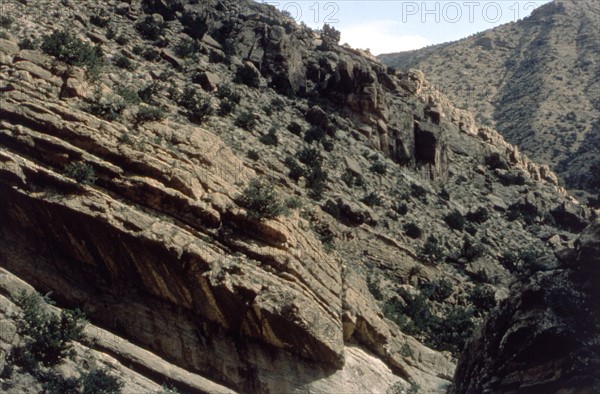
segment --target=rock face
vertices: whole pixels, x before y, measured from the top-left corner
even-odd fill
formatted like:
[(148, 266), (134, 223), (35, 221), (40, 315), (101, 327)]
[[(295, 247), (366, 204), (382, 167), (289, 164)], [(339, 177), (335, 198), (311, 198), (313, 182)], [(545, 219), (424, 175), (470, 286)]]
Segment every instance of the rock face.
[(477, 114), (479, 120), (498, 129), (507, 140), (516, 145), (536, 161), (548, 165), (560, 175), (570, 189), (585, 189), (596, 196), (600, 191), (590, 168), (600, 153), (599, 133), (600, 121), (597, 74), (599, 66), (597, 51), (600, 41), (599, 23), (600, 11), (597, 5), (585, 0), (557, 0), (539, 7), (526, 19), (506, 24), (455, 42), (403, 53), (381, 55), (380, 59), (386, 64), (404, 69), (417, 68), (426, 72), (430, 81), (457, 103)]
[[(10, 11), (21, 25), (0, 42), (0, 265), (66, 307), (80, 307), (95, 325), (114, 333), (177, 368), (183, 387), (210, 390), (268, 393), (291, 392), (385, 392), (419, 386), (423, 392), (444, 393), (454, 374), (455, 337), (464, 338), (495, 301), (487, 299), (482, 308), (474, 290), (483, 286), (500, 295), (525, 267), (504, 262), (505, 250), (537, 250), (552, 267), (555, 252), (566, 248), (591, 215), (559, 187), (553, 172), (530, 161), (492, 129), (478, 126), (471, 113), (458, 109), (416, 70), (396, 74), (365, 53), (335, 44), (321, 45), (317, 35), (264, 4), (223, 0), (206, 2), (149, 0), (124, 4), (42, 1), (10, 3)], [(51, 30), (67, 28), (82, 43), (97, 42), (104, 57), (93, 67), (65, 63), (26, 44), (23, 38), (47, 38)], [(168, 375), (168, 367), (149, 368), (138, 355), (123, 357), (152, 379)], [(240, 196), (256, 198), (261, 208), (277, 208), (275, 214), (257, 218)], [(269, 196), (248, 189), (255, 177), (269, 182)], [(94, 350), (120, 354), (125, 349), (98, 345)], [(447, 337), (429, 329), (431, 322), (446, 327)], [(413, 307), (421, 307), (425, 321), (416, 314), (406, 317)], [(487, 211), (484, 219), (464, 219), (479, 211)], [(111, 15), (110, 26), (101, 26), (104, 15)], [(448, 227), (448, 214), (461, 224)], [(460, 325), (445, 316), (464, 317)]]
[(574, 249), (564, 252), (560, 258), (560, 268), (533, 276), (523, 288), (516, 289), (488, 318), (481, 331), (470, 343), (459, 361), (451, 393), (478, 393), (482, 392), (523, 393), (539, 392), (594, 393), (600, 389), (600, 354), (597, 349), (600, 338), (600, 293), (597, 282), (600, 271), (600, 221), (596, 221), (583, 232)]

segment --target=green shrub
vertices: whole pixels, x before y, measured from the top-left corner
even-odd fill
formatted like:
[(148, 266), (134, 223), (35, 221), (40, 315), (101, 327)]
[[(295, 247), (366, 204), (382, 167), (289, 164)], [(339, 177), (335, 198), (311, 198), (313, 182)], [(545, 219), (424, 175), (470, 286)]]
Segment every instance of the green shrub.
[(100, 66), (103, 58), (102, 50), (97, 46), (93, 46), (82, 41), (66, 31), (56, 31), (49, 35), (45, 35), (42, 39), (41, 50), (45, 53), (58, 59), (58, 60), (74, 66), (84, 66), (91, 70)]
[(187, 109), (187, 115), (189, 120), (195, 123), (201, 124), (210, 116), (214, 114), (214, 108), (213, 108), (209, 98), (205, 96), (193, 88), (188, 86), (185, 89), (178, 102), (182, 106)]
[(224, 84), (219, 86), (216, 95), (222, 99), (226, 99), (235, 104), (239, 104), (241, 101), (241, 95), (238, 90), (229, 84)]
[(285, 205), (282, 203), (272, 185), (259, 179), (253, 179), (238, 200), (238, 203), (247, 210), (249, 216), (258, 219), (272, 219), (285, 213)]
[(157, 23), (151, 15), (147, 15), (144, 19), (136, 24), (136, 28), (141, 35), (147, 39), (151, 40), (155, 40), (164, 34), (164, 27), (165, 29), (164, 23)]
[(454, 290), (454, 285), (448, 280), (443, 278), (433, 282), (433, 288), (430, 295), (431, 299), (436, 301), (441, 302), (447, 299), (452, 294)]
[(468, 261), (471, 262), (482, 256), (484, 254), (485, 250), (482, 245), (478, 243), (474, 243), (469, 237), (464, 237), (463, 244), (461, 248), (461, 256)]
[(224, 116), (228, 115), (234, 111), (235, 105), (228, 100), (222, 100), (219, 104), (218, 113), (220, 116)]
[(303, 130), (302, 126), (298, 123), (294, 121), (292, 121), (287, 127), (288, 130), (293, 134), (299, 136), (302, 134)]
[(145, 60), (152, 62), (157, 61), (160, 57), (160, 52), (154, 48), (148, 47), (143, 51), (142, 56)]
[(302, 203), (300, 199), (294, 196), (293, 196), (285, 200), (285, 206), (287, 210), (294, 209), (298, 209), (302, 207)]
[(395, 205), (394, 209), (396, 213), (397, 213), (403, 216), (407, 214), (408, 212), (408, 207), (406, 203), (400, 203), (396, 205)]
[(423, 233), (421, 229), (416, 223), (412, 222), (408, 222), (403, 226), (405, 234), (410, 237), (414, 239), (417, 239), (421, 237)]
[(276, 126), (272, 126), (269, 130), (267, 134), (262, 135), (259, 137), (259, 141), (266, 145), (275, 146), (277, 146), (279, 141), (278, 139), (277, 132), (277, 128)]
[(445, 187), (441, 189), (441, 190), (438, 194), (438, 196), (442, 199), (446, 201), (450, 201), (450, 195), (446, 188)]
[(444, 257), (444, 250), (440, 244), (438, 240), (434, 235), (430, 235), (427, 239), (423, 246), (419, 252), (419, 258), (424, 261), (431, 263), (434, 263), (443, 259)]
[(373, 276), (368, 276), (367, 279), (367, 285), (370, 292), (376, 300), (381, 301), (384, 299), (383, 295), (380, 289), (380, 287), (376, 280), (374, 280)]
[(119, 96), (112, 96), (104, 97), (96, 95), (94, 99), (83, 108), (89, 113), (104, 119), (111, 121), (118, 119), (126, 107), (125, 101)]
[(161, 121), (165, 119), (166, 115), (165, 111), (161, 107), (145, 106), (141, 106), (136, 114), (136, 123), (141, 124), (140, 123)]
[(338, 220), (341, 218), (341, 213), (337, 203), (335, 201), (331, 200), (327, 200), (323, 206), (322, 205), (322, 210)]
[(387, 165), (383, 162), (379, 160), (376, 160), (372, 165), (370, 168), (371, 171), (378, 174), (383, 175), (385, 175), (387, 171)]
[(175, 54), (180, 57), (184, 58), (195, 55), (201, 51), (202, 47), (198, 41), (194, 39), (183, 38), (177, 42), (173, 49)]
[(493, 170), (498, 169), (506, 170), (509, 168), (508, 164), (504, 158), (497, 152), (493, 152), (485, 158), (485, 162), (488, 167)]
[(297, 182), (298, 181), (300, 177), (304, 176), (304, 169), (300, 165), (296, 159), (288, 156), (285, 160), (284, 163), (286, 166), (290, 171), (288, 175), (291, 179)]
[(245, 130), (250, 131), (254, 129), (256, 127), (257, 123), (255, 116), (253, 112), (249, 110), (248, 110), (239, 114), (235, 121), (235, 125)]
[(96, 180), (95, 172), (94, 167), (87, 163), (83, 162), (74, 162), (66, 165), (64, 169), (64, 175), (75, 180), (79, 183), (84, 184), (93, 184)]
[(284, 100), (280, 97), (276, 97), (272, 99), (270, 103), (271, 104), (271, 108), (276, 111), (281, 111), (285, 108), (286, 104), (285, 100)]
[(427, 189), (417, 184), (411, 184), (411, 195), (416, 198), (423, 201), (426, 199), (427, 193)]
[(144, 52), (146, 48), (144, 46), (137, 44), (132, 48), (132, 52), (136, 55), (141, 56)]
[[(129, 40), (127, 36), (120, 34), (122, 35), (117, 36), (115, 40), (119, 45), (124, 45), (128, 44)], [(139, 53), (138, 54), (139, 56)]]
[(79, 394), (80, 380), (72, 377), (65, 378), (55, 373), (50, 373), (45, 377), (45, 381), (43, 385), (44, 393), (47, 394)]
[(511, 251), (504, 251), (500, 258), (499, 259), (500, 263), (508, 270), (513, 273), (517, 268), (519, 259), (518, 255)]
[(321, 49), (329, 51), (333, 49), (334, 46), (339, 44), (341, 33), (333, 27), (326, 23), (323, 27), (321, 37), (322, 40)]
[(121, 393), (124, 385), (123, 380), (108, 373), (108, 369), (104, 368), (96, 368), (81, 376), (83, 387), (82, 394), (116, 394)]
[(71, 353), (72, 347), (71, 342), (81, 338), (85, 324), (84, 317), (80, 311), (63, 310), (59, 316), (43, 310), (44, 299), (37, 293), (28, 294), (23, 291), (19, 296), (16, 303), (21, 308), (21, 312), (16, 321), (18, 333), (24, 338), (26, 352), (36, 360), (46, 366), (56, 365)]
[(117, 55), (113, 60), (114, 63), (117, 67), (125, 69), (131, 71), (135, 70), (138, 66), (129, 59), (129, 58), (124, 55)]
[(96, 14), (91, 16), (89, 20), (91, 21), (89, 22), (99, 27), (103, 28), (108, 26), (110, 22), (110, 17), (103, 13), (99, 13), (101, 14)]
[(317, 201), (322, 199), (328, 177), (328, 175), (323, 169), (320, 162), (309, 166), (307, 173), (305, 175), (307, 181), (307, 185), (310, 189), (309, 193), (309, 197)]
[(481, 224), (485, 222), (489, 219), (490, 215), (489, 211), (484, 207), (479, 207), (477, 210), (467, 213), (466, 218), (470, 221), (476, 223)]
[(141, 100), (137, 92), (131, 88), (129, 87), (117, 87), (116, 92), (125, 102), (126, 103), (131, 105), (135, 105), (139, 104)]
[(156, 104), (155, 96), (161, 91), (161, 84), (157, 81), (153, 81), (143, 88), (138, 91), (137, 94), (140, 100), (148, 104)]
[(425, 342), (438, 350), (444, 350), (452, 352), (456, 356), (460, 354), (468, 341), (474, 334), (476, 326), (473, 320), (474, 312), (472, 308), (467, 308), (458, 306), (453, 308), (441, 319), (434, 319), (435, 324), (431, 327), (429, 339)]
[(376, 206), (380, 206), (382, 204), (382, 200), (378, 193), (374, 192), (369, 192), (361, 199), (361, 203), (362, 202), (368, 206), (372, 207)]
[(323, 158), (319, 150), (312, 146), (305, 146), (297, 152), (297, 157), (300, 162), (307, 165), (312, 165), (316, 163), (322, 164)]
[(311, 143), (315, 141), (320, 142), (325, 138), (326, 134), (327, 134), (325, 129), (320, 126), (313, 125), (306, 131), (304, 139), (307, 143)]
[(105, 35), (107, 39), (111, 40), (115, 38), (116, 34), (116, 32), (113, 28), (113, 27), (109, 25), (106, 30), (106, 31)]
[(455, 230), (461, 231), (464, 229), (465, 221), (465, 220), (463, 216), (459, 211), (455, 210), (454, 211), (444, 217), (444, 220), (449, 227)]
[(510, 205), (507, 214), (507, 219), (511, 221), (520, 219), (524, 221), (528, 225), (533, 224), (535, 220), (539, 215), (539, 211), (535, 206), (528, 204), (515, 203)]
[(39, 43), (37, 40), (33, 40), (29, 38), (24, 38), (18, 42), (18, 45), (20, 49), (29, 50), (34, 50), (38, 48), (39, 47)]
[(256, 150), (250, 149), (247, 152), (247, 154), (248, 158), (254, 161), (256, 161), (260, 159), (260, 155), (259, 154)]
[(341, 179), (345, 182), (348, 187), (359, 186), (363, 186), (364, 184), (364, 179), (361, 174), (356, 174), (349, 170), (345, 170), (347, 171), (342, 175)]
[(330, 152), (333, 151), (334, 147), (334, 140), (328, 137), (324, 137), (326, 138), (322, 140), (321, 143), (323, 147), (326, 152)]
[(264, 105), (266, 106), (263, 106), (263, 110), (265, 113), (265, 115), (270, 117), (273, 113), (273, 109), (272, 106), (268, 105)]
[(488, 286), (481, 285), (477, 285), (473, 290), (469, 296), (469, 300), (479, 311), (486, 312), (490, 310), (496, 306), (495, 295), (493, 289)]
[(14, 22), (15, 19), (12, 17), (8, 15), (0, 15), (0, 28), (7, 29), (9, 29)]
[(219, 114), (223, 116), (230, 114), (237, 106), (241, 101), (241, 96), (239, 92), (228, 84), (219, 86), (216, 94), (221, 100), (219, 107)]
[(500, 181), (504, 186), (517, 185), (526, 185), (527, 179), (523, 172), (519, 171), (508, 171), (510, 172), (501, 173), (497, 174)]

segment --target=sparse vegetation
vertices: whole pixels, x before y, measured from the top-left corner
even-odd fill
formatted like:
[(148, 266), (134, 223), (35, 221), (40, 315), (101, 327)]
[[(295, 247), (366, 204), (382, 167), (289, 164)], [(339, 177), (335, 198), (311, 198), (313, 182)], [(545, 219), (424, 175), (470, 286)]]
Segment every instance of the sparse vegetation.
[(303, 130), (302, 126), (298, 123), (294, 121), (290, 123), (287, 128), (292, 134), (300, 136), (302, 134)]
[(124, 384), (122, 380), (110, 374), (106, 368), (93, 368), (90, 372), (83, 374), (82, 379), (81, 377), (83, 387), (82, 394), (116, 394), (121, 393)]
[(121, 68), (131, 71), (135, 70), (138, 66), (134, 63), (127, 57), (123, 55), (117, 55), (113, 60), (114, 64), (118, 67)]
[(440, 244), (438, 239), (434, 235), (430, 235), (419, 252), (419, 257), (420, 259), (429, 263), (436, 263), (444, 258), (444, 250)]
[(279, 141), (277, 134), (277, 128), (276, 126), (272, 126), (267, 133), (267, 134), (262, 135), (259, 137), (259, 141), (266, 145), (273, 146), (277, 146)]
[(247, 210), (249, 216), (258, 219), (272, 219), (285, 213), (285, 206), (278, 196), (272, 185), (263, 180), (257, 178), (252, 180), (251, 180), (248, 186), (238, 200), (238, 203)]
[(67, 31), (56, 31), (49, 35), (44, 36), (42, 39), (41, 50), (47, 54), (52, 56), (65, 63), (75, 66), (84, 66), (91, 70), (100, 66), (103, 58), (103, 53), (100, 47), (91, 45), (82, 41)]
[(44, 306), (46, 300), (36, 293), (30, 293), (22, 292), (17, 299), (17, 305), (21, 308), (21, 312), (16, 318), (18, 333), (25, 339), (18, 353), (27, 358), (27, 362), (31, 362), (33, 357), (34, 363), (41, 363), (46, 366), (57, 365), (61, 360), (70, 355), (72, 347), (71, 342), (81, 338), (85, 322), (83, 315), (80, 311), (63, 310), (59, 315), (45, 311)]
[(463, 216), (459, 211), (455, 210), (454, 211), (444, 217), (444, 220), (449, 227), (455, 230), (462, 231), (464, 228), (465, 224), (465, 220)]
[(372, 166), (370, 168), (371, 171), (378, 174), (383, 175), (385, 175), (387, 171), (387, 166), (383, 161), (377, 160), (372, 164)]
[(255, 116), (253, 112), (249, 110), (243, 112), (238, 115), (235, 121), (235, 125), (245, 130), (250, 131), (251, 131), (256, 127), (257, 123)]
[(136, 114), (135, 122), (139, 124), (147, 122), (159, 121), (164, 120), (166, 116), (166, 112), (162, 108), (158, 107), (150, 106), (141, 106)]
[(113, 121), (119, 118), (126, 107), (126, 104), (122, 97), (117, 95), (101, 96), (100, 94), (96, 94), (93, 100), (92, 100), (83, 108), (89, 113), (109, 121)]
[(361, 200), (364, 204), (371, 207), (378, 206), (382, 205), (382, 199), (378, 193), (374, 192), (368, 192)]
[(74, 162), (66, 165), (64, 169), (64, 175), (75, 180), (81, 184), (92, 184), (96, 181), (96, 177), (94, 167), (87, 163), (83, 162)]
[(201, 44), (197, 40), (193, 39), (183, 38), (177, 42), (173, 49), (175, 54), (180, 57), (184, 58), (192, 56), (200, 52), (202, 48)]
[(19, 49), (32, 50), (38, 49), (39, 45), (40, 45), (38, 41), (37, 40), (33, 40), (29, 38), (24, 38), (18, 42)]
[(157, 22), (152, 15), (147, 15), (144, 19), (136, 24), (136, 28), (141, 35), (147, 39), (151, 40), (155, 40), (164, 34), (164, 23)]
[(184, 107), (187, 111), (187, 116), (190, 121), (198, 124), (202, 124), (210, 116), (215, 112), (209, 98), (192, 87), (187, 86), (178, 101), (178, 104)]
[(504, 158), (497, 152), (494, 152), (485, 157), (485, 162), (486, 164), (490, 169), (495, 170), (495, 169), (508, 170), (509, 168), (508, 164)]
[(484, 223), (489, 219), (490, 215), (489, 211), (484, 207), (480, 207), (473, 211), (469, 212), (466, 216), (467, 220), (468, 220), (475, 223), (480, 224)]
[(256, 161), (260, 159), (260, 155), (259, 154), (256, 150), (250, 149), (247, 152), (247, 154), (248, 158), (254, 161)]
[(104, 13), (98, 13), (100, 14), (95, 14), (91, 16), (90, 16), (89, 20), (92, 24), (102, 28), (104, 28), (108, 26), (110, 22), (110, 17)]
[(415, 223), (413, 222), (409, 222), (404, 225), (404, 231), (406, 235), (414, 239), (417, 239), (421, 237), (423, 233), (421, 228)]

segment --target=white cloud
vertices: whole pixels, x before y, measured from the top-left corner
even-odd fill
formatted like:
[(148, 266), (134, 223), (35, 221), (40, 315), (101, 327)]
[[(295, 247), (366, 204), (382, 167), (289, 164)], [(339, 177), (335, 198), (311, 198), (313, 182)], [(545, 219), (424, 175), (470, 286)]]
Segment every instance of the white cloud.
[(369, 49), (375, 55), (386, 53), (418, 49), (431, 44), (427, 38), (417, 35), (403, 34), (402, 28), (407, 26), (397, 21), (383, 20), (363, 23), (340, 28), (341, 32), (341, 43), (347, 43), (353, 47), (363, 49)]

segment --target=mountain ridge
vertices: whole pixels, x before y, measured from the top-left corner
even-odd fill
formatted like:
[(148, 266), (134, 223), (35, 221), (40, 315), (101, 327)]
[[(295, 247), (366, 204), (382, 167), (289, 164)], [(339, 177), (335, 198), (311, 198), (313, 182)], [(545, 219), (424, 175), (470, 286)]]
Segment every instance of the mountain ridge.
[(506, 138), (538, 161), (548, 164), (558, 173), (572, 191), (582, 189), (595, 196), (598, 192), (594, 175), (589, 168), (598, 154), (598, 131), (600, 107), (597, 97), (599, 88), (597, 56), (600, 10), (592, 2), (569, 0), (548, 3), (535, 10), (529, 17), (516, 22), (512, 22), (455, 42), (399, 54), (387, 54), (379, 56), (386, 64), (403, 68), (420, 68), (430, 75), (433, 83), (437, 84), (461, 106), (475, 111), (484, 123), (496, 126)]

